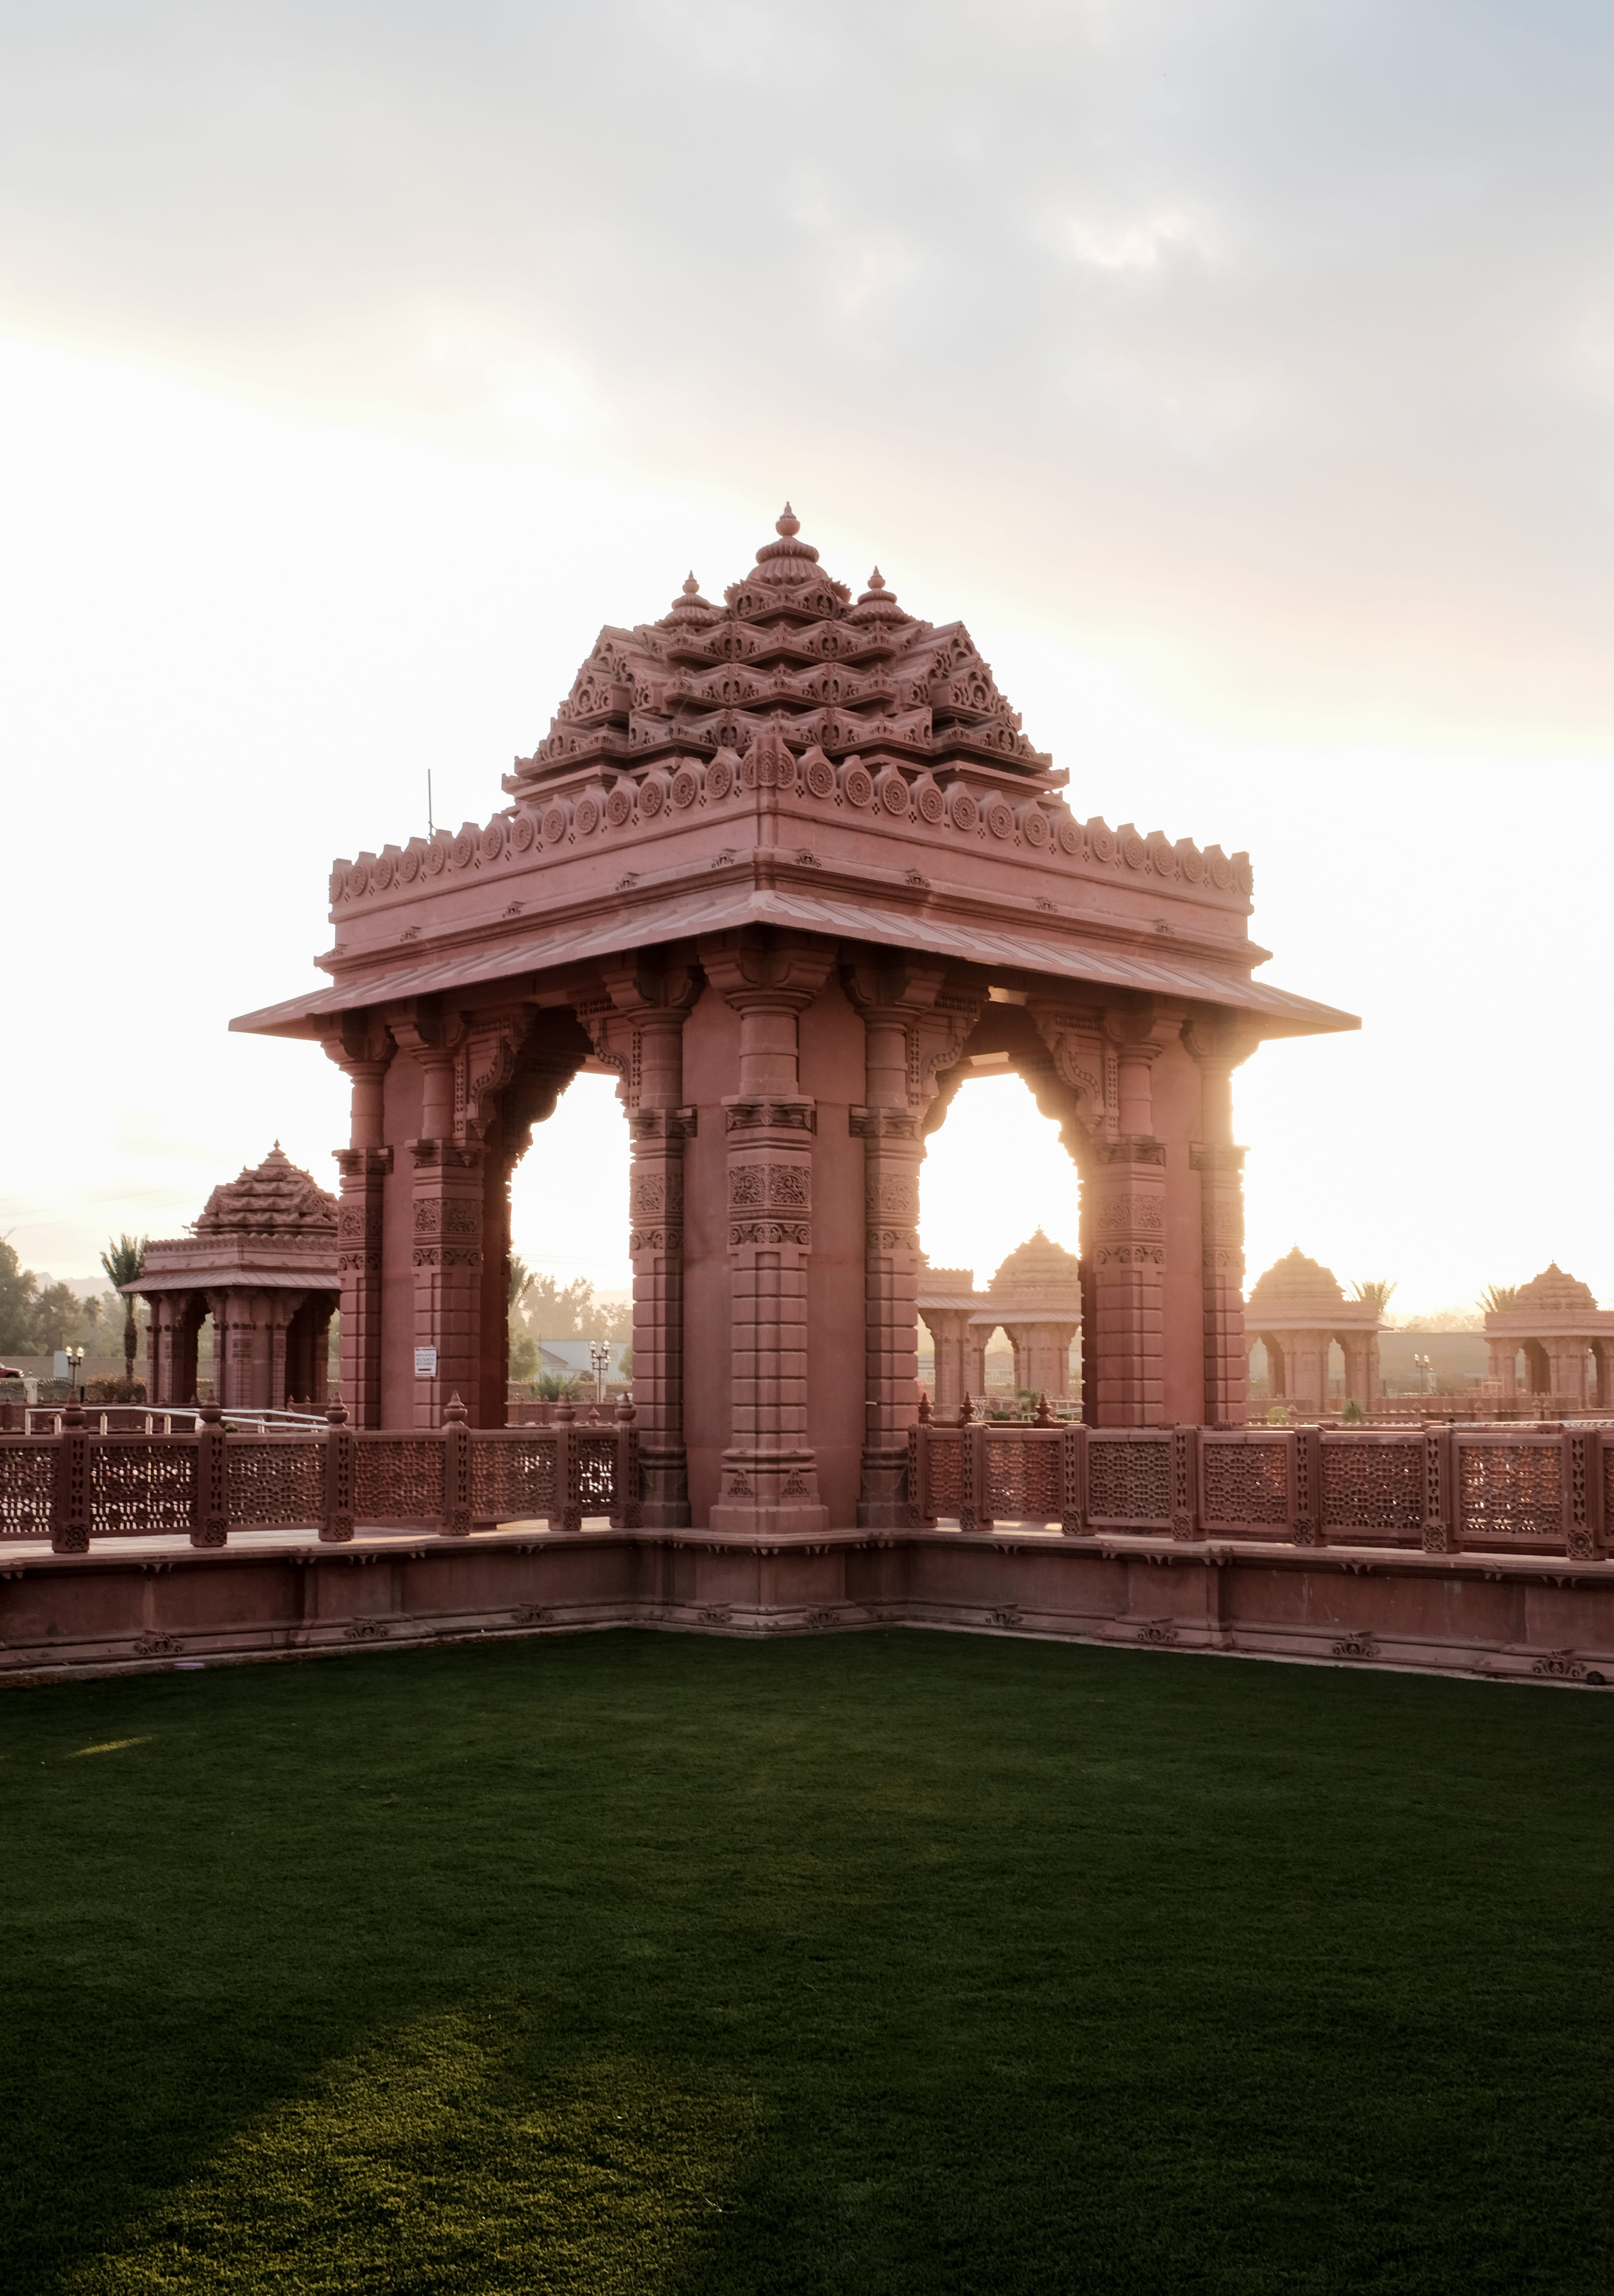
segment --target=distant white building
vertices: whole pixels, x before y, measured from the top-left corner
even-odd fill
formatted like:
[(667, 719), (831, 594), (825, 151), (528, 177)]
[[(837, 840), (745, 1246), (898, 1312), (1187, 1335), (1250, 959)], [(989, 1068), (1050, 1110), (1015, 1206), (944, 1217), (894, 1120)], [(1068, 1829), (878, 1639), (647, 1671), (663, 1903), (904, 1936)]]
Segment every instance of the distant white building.
[[(570, 1381), (578, 1378), (592, 1379), (594, 1368), (590, 1350), (595, 1343), (585, 1339), (544, 1341), (539, 1345), (539, 1377)], [(609, 1341), (610, 1356), (606, 1374), (608, 1384), (624, 1383), (623, 1362), (629, 1351), (631, 1341)]]

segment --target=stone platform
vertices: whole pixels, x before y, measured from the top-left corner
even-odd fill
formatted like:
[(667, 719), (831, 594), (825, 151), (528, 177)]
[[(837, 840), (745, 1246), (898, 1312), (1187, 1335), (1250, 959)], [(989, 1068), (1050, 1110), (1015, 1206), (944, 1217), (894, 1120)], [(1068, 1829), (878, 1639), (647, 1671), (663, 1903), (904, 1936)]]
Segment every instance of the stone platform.
[(266, 1660), (493, 1636), (529, 1636), (622, 1626), (763, 1636), (898, 1625), (1191, 1652), (1430, 1670), (1519, 1681), (1614, 1682), (1614, 1561), (1515, 1554), (1431, 1554), (1409, 1548), (1061, 1536), (1057, 1530), (834, 1532), (807, 1541), (766, 1542), (702, 1531), (677, 1535), (612, 1528), (602, 1521), (568, 1532), (522, 1522), (458, 1537), (365, 1531), (346, 1545), (320, 1544), (315, 1529), (236, 1533), (224, 1550), (199, 1549), (177, 1538), (126, 1538), (71, 1555), (19, 1541), (0, 1551), (0, 1684), (37, 1683), (70, 1675)]

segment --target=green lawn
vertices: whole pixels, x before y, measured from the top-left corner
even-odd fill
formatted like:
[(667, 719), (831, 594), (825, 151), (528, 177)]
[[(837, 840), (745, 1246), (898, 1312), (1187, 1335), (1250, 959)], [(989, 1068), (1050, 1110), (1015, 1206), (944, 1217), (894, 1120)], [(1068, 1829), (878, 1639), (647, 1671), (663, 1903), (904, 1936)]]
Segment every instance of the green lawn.
[(1614, 1696), (897, 1631), (757, 1644), (627, 1632), (13, 1691), (0, 1701), (4, 2039), (0, 2059), (4, 2291), (651, 2291), (658, 2296), (819, 2296), (819, 2292), (1607, 2290), (1614, 2279)]

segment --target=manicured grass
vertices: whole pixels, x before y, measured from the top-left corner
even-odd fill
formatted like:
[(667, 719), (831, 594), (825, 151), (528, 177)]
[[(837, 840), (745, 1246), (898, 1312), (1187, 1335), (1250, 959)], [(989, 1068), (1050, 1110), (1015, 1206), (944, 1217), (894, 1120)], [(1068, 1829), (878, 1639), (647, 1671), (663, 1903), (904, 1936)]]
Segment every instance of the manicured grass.
[(897, 1631), (766, 1644), (626, 1633), (81, 1684), (0, 1698), (4, 2018), (0, 2139), (6, 2291), (565, 2291), (822, 2296), (822, 2292), (1606, 2290), (1613, 2278), (1614, 1697)]

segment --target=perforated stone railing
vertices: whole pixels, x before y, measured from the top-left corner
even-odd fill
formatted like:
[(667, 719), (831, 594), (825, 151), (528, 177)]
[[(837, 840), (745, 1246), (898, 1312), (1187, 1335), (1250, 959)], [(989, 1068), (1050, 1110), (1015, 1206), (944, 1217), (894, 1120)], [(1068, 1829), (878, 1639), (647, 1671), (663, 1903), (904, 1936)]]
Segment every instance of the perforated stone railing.
[(1470, 1427), (1411, 1431), (1213, 1430), (1188, 1427), (1135, 1431), (1064, 1426), (923, 1425), (910, 1433), (909, 1507), (916, 1528), (951, 1523), (970, 1533), (1013, 1523), (1079, 1537), (1117, 1533), (1195, 1543), (1225, 1538), (1304, 1546), (1402, 1547), (1429, 1553), (1551, 1554), (1593, 1560), (1605, 1554), (1605, 1524), (1614, 1522), (1614, 1428), (1569, 1427), (1559, 1430)]
[(543, 1521), (552, 1530), (579, 1531), (586, 1518), (607, 1517), (616, 1528), (635, 1528), (639, 1520), (637, 1439), (631, 1404), (619, 1404), (609, 1423), (576, 1423), (569, 1410), (546, 1429), (472, 1430), (456, 1400), (440, 1430), (411, 1434), (355, 1431), (336, 1406), (321, 1433), (236, 1432), (217, 1406), (202, 1406), (187, 1432), (99, 1431), (78, 1406), (65, 1406), (52, 1433), (0, 1434), (0, 1541), (49, 1541), (55, 1553), (86, 1553), (93, 1542), (179, 1536), (199, 1547), (223, 1547), (233, 1531), (313, 1529), (322, 1543), (345, 1543), (360, 1529), (424, 1529), (459, 1537), (487, 1522)]

